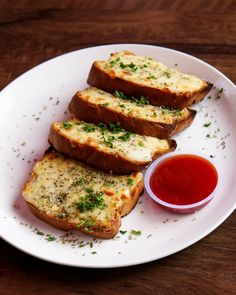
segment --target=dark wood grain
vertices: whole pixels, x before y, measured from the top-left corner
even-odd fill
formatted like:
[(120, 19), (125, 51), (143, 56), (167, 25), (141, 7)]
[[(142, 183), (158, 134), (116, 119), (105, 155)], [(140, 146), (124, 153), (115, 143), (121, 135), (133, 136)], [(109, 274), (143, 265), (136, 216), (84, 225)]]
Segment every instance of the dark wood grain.
[[(231, 80), (236, 81), (236, 4), (234, 0), (214, 0), (210, 1), (202, 0), (191, 1), (181, 0), (156, 0), (101, 1), (97, 0), (77, 1), (70, 0), (64, 1), (51, 0), (47, 1), (34, 1), (26, 0), (18, 1), (0, 0), (0, 90), (20, 74), (46, 60), (66, 52), (95, 45), (104, 44), (130, 42), (151, 44), (165, 46), (190, 53), (210, 63), (228, 76)], [(2, 240), (0, 242), (0, 293), (6, 295), (57, 294), (166, 294), (186, 294), (207, 295), (236, 294), (236, 213), (234, 213), (216, 230), (211, 234), (192, 246), (176, 254), (164, 259), (143, 265), (119, 269), (94, 270), (70, 268), (48, 263), (29, 256), (12, 247)]]

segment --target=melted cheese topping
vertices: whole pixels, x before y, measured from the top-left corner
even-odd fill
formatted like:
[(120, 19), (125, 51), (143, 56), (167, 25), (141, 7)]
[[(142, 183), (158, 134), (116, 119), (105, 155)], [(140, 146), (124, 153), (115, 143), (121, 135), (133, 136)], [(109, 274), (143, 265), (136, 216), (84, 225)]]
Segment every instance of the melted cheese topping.
[[(81, 224), (81, 221), (86, 223), (88, 221), (94, 223), (97, 227), (100, 223), (104, 227), (114, 215), (115, 211), (121, 209), (121, 206), (131, 198), (131, 194), (135, 187), (142, 179), (142, 173), (134, 173), (124, 176), (116, 176), (98, 171), (72, 159), (66, 158), (59, 154), (55, 153), (51, 153), (46, 155), (41, 161), (37, 162), (33, 169), (33, 178), (27, 184), (23, 191), (23, 195), (26, 201), (30, 203), (48, 215), (52, 214), (58, 218), (65, 219), (74, 223)], [(83, 201), (84, 197), (88, 194), (89, 189), (96, 193), (103, 193), (103, 208), (96, 207), (90, 210), (81, 213), (76, 204)]]
[(176, 93), (196, 92), (203, 89), (207, 86), (206, 82), (195, 76), (187, 74), (182, 73), (175, 69), (169, 68), (160, 62), (151, 58), (147, 57), (134, 55), (132, 52), (122, 51), (111, 55), (109, 61), (101, 61), (96, 63), (101, 67), (101, 69), (110, 75), (118, 77), (124, 80), (133, 82), (139, 85), (147, 86), (152, 88), (156, 88), (162, 90), (168, 89), (169, 92)]
[[(107, 129), (103, 130), (95, 124), (85, 122), (74, 119), (66, 122), (66, 126), (70, 126), (69, 128), (65, 128), (65, 122), (54, 122), (52, 125), (53, 129), (55, 130), (63, 136), (69, 138), (73, 146), (73, 141), (79, 143), (86, 144), (106, 153), (118, 155), (122, 157), (126, 158), (131, 161), (136, 161), (146, 163), (151, 161), (154, 154), (156, 152), (164, 153), (169, 151), (169, 144), (167, 140), (163, 139), (163, 140), (156, 138), (148, 136), (143, 136), (136, 134), (124, 131), (112, 132)], [(92, 126), (93, 130), (86, 128)]]
[(138, 104), (134, 101), (130, 99), (123, 99), (104, 91), (94, 87), (90, 87), (78, 93), (82, 98), (90, 103), (103, 106), (112, 111), (116, 113), (120, 113), (131, 118), (136, 117), (134, 118), (139, 118), (147, 120), (152, 122), (161, 123), (171, 124), (179, 120), (183, 120), (189, 116), (189, 112), (187, 108), (181, 110), (175, 109), (177, 110), (154, 106), (149, 104)]

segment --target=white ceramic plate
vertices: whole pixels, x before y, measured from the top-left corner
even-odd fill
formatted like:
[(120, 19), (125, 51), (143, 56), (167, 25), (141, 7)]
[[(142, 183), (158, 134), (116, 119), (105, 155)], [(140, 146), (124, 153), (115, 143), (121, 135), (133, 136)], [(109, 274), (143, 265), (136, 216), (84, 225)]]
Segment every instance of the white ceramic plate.
[[(57, 57), (34, 68), (21, 76), (4, 89), (0, 95), (1, 104), (0, 113), (0, 157), (1, 161), (0, 182), (1, 201), (0, 212), (0, 233), (2, 238), (22, 251), (42, 259), (61, 264), (82, 267), (91, 267), (98, 268), (128, 266), (155, 260), (170, 255), (187, 247), (204, 237), (216, 228), (232, 213), (236, 206), (236, 184), (235, 180), (236, 168), (234, 161), (236, 150), (235, 140), (236, 136), (236, 88), (231, 81), (216, 69), (202, 61), (189, 55), (169, 49), (146, 45), (123, 44), (94, 47), (77, 51)], [(122, 220), (121, 230), (127, 230), (126, 235), (119, 234), (112, 240), (101, 240), (91, 238), (77, 232), (71, 232), (67, 234), (50, 226), (34, 217), (28, 209), (21, 197), (21, 189), (31, 170), (35, 159), (40, 157), (48, 146), (47, 139), (50, 123), (54, 120), (60, 120), (65, 118), (69, 115), (64, 113), (73, 94), (78, 90), (86, 87), (86, 79), (93, 60), (107, 59), (110, 53), (124, 49), (155, 58), (171, 67), (175, 67), (184, 72), (195, 74), (206, 80), (214, 83), (215, 87), (204, 101), (195, 106), (198, 113), (193, 125), (176, 137), (179, 150), (186, 150), (194, 152), (201, 151), (213, 156), (219, 168), (221, 183), (217, 194), (211, 203), (196, 213), (188, 215), (176, 215), (159, 208), (148, 196), (143, 196), (140, 202), (132, 212)], [(141, 230), (142, 234), (138, 236), (130, 235), (132, 229)]]

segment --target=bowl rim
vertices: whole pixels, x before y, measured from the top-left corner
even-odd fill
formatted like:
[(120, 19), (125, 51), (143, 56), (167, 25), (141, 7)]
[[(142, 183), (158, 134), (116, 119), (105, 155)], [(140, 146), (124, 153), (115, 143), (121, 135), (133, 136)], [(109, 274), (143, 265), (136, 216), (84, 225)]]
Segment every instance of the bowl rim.
[[(183, 210), (188, 209), (192, 209), (197, 208), (203, 205), (205, 205), (213, 198), (219, 187), (220, 178), (219, 174), (215, 160), (204, 153), (203, 152), (187, 151), (173, 151), (163, 155), (152, 162), (151, 164), (147, 169), (144, 178), (144, 186), (147, 193), (152, 199), (161, 205), (168, 208), (173, 209)], [(150, 186), (150, 179), (154, 170), (164, 161), (169, 158), (174, 157), (179, 155), (187, 155), (196, 156), (204, 159), (211, 163), (215, 169), (217, 174), (217, 182), (215, 187), (211, 194), (209, 195), (205, 198), (195, 203), (184, 205), (179, 205), (166, 202), (162, 200), (155, 195), (152, 190)]]

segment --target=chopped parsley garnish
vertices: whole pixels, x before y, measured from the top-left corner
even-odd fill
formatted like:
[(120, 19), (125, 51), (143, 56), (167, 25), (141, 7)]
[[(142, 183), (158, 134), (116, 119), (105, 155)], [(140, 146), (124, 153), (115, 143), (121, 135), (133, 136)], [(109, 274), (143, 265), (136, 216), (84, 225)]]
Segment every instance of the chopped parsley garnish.
[(96, 131), (97, 128), (96, 127), (93, 123), (85, 123), (83, 127), (83, 130), (87, 132), (92, 132)]
[(122, 99), (127, 99), (127, 98), (123, 92), (121, 91), (116, 90), (114, 94), (114, 96), (115, 96)]
[(127, 96), (121, 91), (117, 91), (117, 89), (114, 94), (114, 96), (125, 100), (130, 100), (137, 104), (138, 105), (146, 105), (150, 104), (149, 100), (146, 98), (142, 96), (141, 97)]
[(129, 132), (125, 132), (124, 134), (118, 137), (118, 139), (125, 141), (126, 141), (130, 140), (130, 138), (132, 134)]
[(64, 121), (63, 124), (63, 128), (68, 129), (71, 127), (72, 127), (72, 123), (68, 122), (69, 121)]
[[(109, 62), (109, 64), (111, 67), (116, 65), (120, 60), (120, 57), (116, 58), (116, 59)], [(106, 68), (109, 66), (107, 65), (104, 67)]]
[(107, 128), (106, 124), (105, 124), (101, 122), (96, 125), (102, 130), (100, 131), (105, 131)]
[(131, 233), (133, 235), (134, 235), (138, 236), (142, 234), (143, 233), (139, 230), (131, 230), (130, 234)]
[(223, 93), (224, 89), (225, 88), (221, 88), (218, 92), (219, 93)]
[(127, 180), (127, 184), (131, 186), (135, 183), (134, 182), (132, 178), (128, 178)]
[(123, 235), (127, 233), (127, 230), (120, 230), (119, 232)]
[(169, 107), (161, 107), (162, 111), (162, 115), (166, 115), (171, 114), (175, 116), (181, 116), (182, 114), (182, 113), (181, 109), (176, 109)]
[(148, 99), (146, 99), (146, 98), (142, 96), (138, 98), (134, 98), (133, 96), (133, 99), (136, 103), (138, 105), (146, 105), (150, 104)]
[[(103, 143), (108, 146), (108, 147), (113, 148), (113, 144), (114, 140), (119, 140), (128, 141), (130, 138), (132, 134), (129, 132), (127, 132), (121, 127), (119, 122), (116, 124), (110, 123), (107, 125), (103, 123), (99, 123), (97, 126), (101, 129)], [(105, 131), (110, 131), (110, 132), (115, 134), (118, 133), (123, 132), (123, 134), (117, 137), (111, 135), (107, 135)]]
[(92, 252), (90, 253), (94, 255), (98, 253), (96, 251), (92, 251), (94, 252)]
[(94, 190), (92, 189), (86, 189), (87, 195), (86, 195), (83, 197), (82, 197), (80, 202), (76, 202), (74, 205), (77, 210), (78, 208), (81, 213), (89, 211), (91, 211), (95, 208), (98, 208), (102, 210), (106, 208), (107, 206), (107, 205), (104, 200), (103, 195), (105, 195), (101, 192), (94, 192)]
[(56, 240), (57, 239), (53, 236), (49, 236), (47, 239), (48, 242), (51, 242)]
[(119, 62), (121, 63), (119, 64), (122, 69), (130, 70), (132, 72), (136, 72), (138, 68), (132, 61), (130, 64), (124, 64), (123, 62)]
[(211, 122), (207, 123), (206, 123), (202, 126), (206, 127), (209, 127), (211, 124)]
[(211, 135), (209, 134), (206, 135), (207, 138), (211, 138)]
[(126, 131), (124, 129), (120, 127), (120, 123), (119, 122), (116, 124), (110, 123), (107, 128), (109, 128), (107, 129), (113, 133), (117, 133)]
[(85, 188), (85, 191), (88, 193), (93, 193), (94, 190), (90, 188)]
[(103, 132), (102, 137), (104, 144), (111, 148), (113, 148), (113, 142), (115, 138), (114, 136), (109, 136), (106, 138), (104, 134)]

